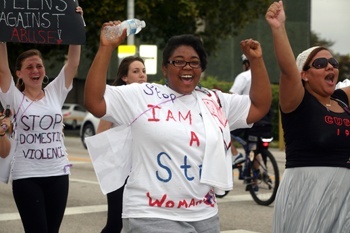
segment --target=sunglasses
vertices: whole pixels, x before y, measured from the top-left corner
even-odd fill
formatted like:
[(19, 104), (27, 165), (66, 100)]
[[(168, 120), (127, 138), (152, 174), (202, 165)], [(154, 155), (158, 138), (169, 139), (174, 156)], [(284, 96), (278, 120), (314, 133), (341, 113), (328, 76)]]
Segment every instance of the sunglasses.
[(326, 68), (328, 65), (329, 62), (334, 68), (338, 69), (339, 65), (338, 61), (334, 58), (333, 57), (328, 59), (326, 58), (319, 58), (315, 59), (311, 65), (312, 66), (306, 65), (303, 70), (306, 71), (311, 68), (311, 66), (315, 68), (316, 69)]

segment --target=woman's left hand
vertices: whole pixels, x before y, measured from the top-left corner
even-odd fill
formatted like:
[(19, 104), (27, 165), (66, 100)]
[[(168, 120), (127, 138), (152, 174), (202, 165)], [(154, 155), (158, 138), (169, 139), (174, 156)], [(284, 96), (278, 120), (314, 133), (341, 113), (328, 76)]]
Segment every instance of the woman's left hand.
[(81, 14), (82, 17), (83, 15), (83, 9), (79, 6), (77, 7), (76, 8), (76, 12)]
[(245, 39), (247, 40), (242, 40), (240, 43), (241, 48), (243, 53), (245, 54), (249, 61), (251, 61), (256, 58), (261, 58), (262, 56), (262, 50), (259, 42), (252, 39)]

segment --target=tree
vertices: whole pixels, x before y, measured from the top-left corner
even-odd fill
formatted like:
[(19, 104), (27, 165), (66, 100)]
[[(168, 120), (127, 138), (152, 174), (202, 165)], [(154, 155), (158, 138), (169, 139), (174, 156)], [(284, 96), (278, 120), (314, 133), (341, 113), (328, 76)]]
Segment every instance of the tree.
[[(190, 33), (199, 35), (203, 40), (208, 54), (215, 53), (218, 46), (219, 40), (236, 35), (242, 30), (245, 25), (255, 20), (261, 15), (265, 14), (266, 10), (270, 4), (270, 0), (238, 0), (234, 1), (220, 0), (207, 1), (199, 0), (180, 0), (176, 1), (156, 0), (135, 0), (135, 17), (146, 21), (146, 27), (137, 37), (144, 43), (157, 43), (160, 48), (163, 48), (167, 40), (174, 35)], [(124, 20), (127, 14), (127, 0), (116, 1), (114, 0), (103, 0), (99, 1), (81, 0), (80, 3), (84, 8), (84, 13), (87, 24), (88, 46), (95, 52), (98, 33), (102, 23), (106, 21), (115, 19)]]
[[(216, 52), (220, 40), (232, 36), (237, 35), (245, 25), (257, 19), (260, 15), (264, 14), (270, 2), (269, 0), (238, 0), (234, 1), (220, 0), (207, 1), (199, 0), (179, 0), (175, 1), (157, 0), (135, 0), (135, 17), (146, 21), (146, 28), (136, 37), (144, 43), (157, 44), (161, 50), (169, 38), (174, 35), (190, 33), (200, 35), (209, 55)], [(127, 0), (102, 0), (98, 1), (86, 0), (80, 0), (79, 3), (83, 8), (84, 12), (84, 18), (87, 25), (86, 30), (87, 39), (86, 46), (89, 50), (88, 56), (92, 58), (97, 49), (99, 38), (99, 32), (101, 27), (104, 22), (112, 20), (125, 20), (127, 13)], [(57, 46), (48, 45), (16, 44), (9, 43), (9, 60), (14, 61), (18, 54), (27, 49), (35, 47), (42, 51), (44, 57), (54, 57), (59, 61), (64, 60), (64, 54), (67, 50), (65, 45)]]

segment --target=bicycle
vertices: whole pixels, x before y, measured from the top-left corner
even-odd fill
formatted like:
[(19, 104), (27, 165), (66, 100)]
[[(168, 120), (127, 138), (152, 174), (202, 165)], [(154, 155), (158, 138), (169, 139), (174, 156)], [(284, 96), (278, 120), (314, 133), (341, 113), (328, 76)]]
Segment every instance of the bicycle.
[[(254, 201), (258, 204), (267, 206), (274, 202), (280, 181), (279, 170), (276, 160), (272, 154), (268, 149), (269, 145), (273, 138), (258, 137), (259, 136), (248, 135), (246, 140), (240, 137), (231, 134), (232, 138), (241, 144), (245, 152), (245, 162), (237, 165), (233, 165), (233, 169), (239, 169), (239, 179), (243, 181), (246, 186), (246, 191), (249, 191)], [(224, 195), (217, 195), (218, 198), (222, 198), (230, 192), (226, 191)]]

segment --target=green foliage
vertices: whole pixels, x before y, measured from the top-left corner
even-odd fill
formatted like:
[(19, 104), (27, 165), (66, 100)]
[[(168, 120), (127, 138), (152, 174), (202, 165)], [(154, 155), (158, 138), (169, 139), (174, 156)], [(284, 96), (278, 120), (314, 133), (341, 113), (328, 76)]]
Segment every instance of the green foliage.
[[(272, 96), (272, 106), (273, 112), (272, 133), (275, 140), (279, 140), (279, 85), (277, 84), (271, 84)], [(204, 87), (211, 89), (217, 89), (227, 93), (231, 87), (233, 83), (231, 82), (224, 81), (220, 81), (217, 77), (209, 76), (204, 80), (201, 80), (201, 85)]]
[(207, 76), (206, 78), (201, 80), (200, 82), (202, 86), (207, 88), (210, 89), (215, 89), (220, 90), (223, 92), (229, 92), (229, 90), (231, 87), (233, 83), (232, 82), (222, 81), (218, 80), (218, 78), (213, 76)]
[[(209, 54), (215, 53), (219, 41), (230, 36), (237, 35), (242, 30), (245, 25), (256, 20), (259, 16), (263, 15), (271, 2), (268, 0), (241, 0), (237, 1), (217, 0), (213, 1), (193, 0), (165, 1), (166, 0), (135, 0), (134, 5), (135, 18), (143, 19), (146, 23), (146, 28), (136, 37), (144, 43), (157, 44), (161, 50), (167, 41), (171, 36), (188, 33), (200, 35), (203, 40), (205, 47)], [(91, 50), (92, 54), (96, 53), (99, 32), (101, 27), (104, 22), (112, 20), (125, 20), (127, 16), (127, 0), (122, 0), (118, 1), (112, 0), (102, 0), (98, 1), (84, 0), (78, 1), (84, 10), (84, 17), (87, 24), (87, 45)]]
[[(271, 84), (272, 96), (273, 121), (272, 122), (272, 134), (274, 138), (275, 142), (279, 140), (279, 85), (277, 84)], [(231, 87), (233, 83), (231, 82), (226, 81), (222, 81), (217, 77), (211, 76), (207, 76), (206, 78), (201, 80), (201, 85), (206, 88), (211, 89), (215, 89), (220, 90), (223, 92), (228, 93), (228, 92)], [(160, 79), (160, 80), (155, 83), (164, 84), (165, 84), (165, 79)]]

